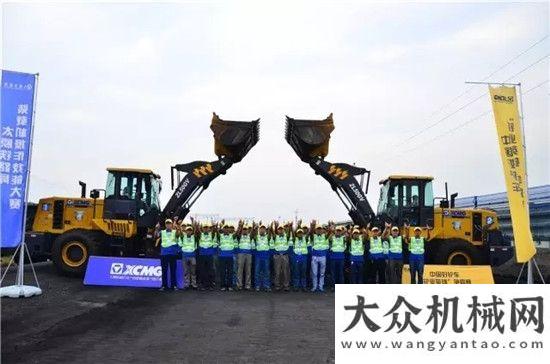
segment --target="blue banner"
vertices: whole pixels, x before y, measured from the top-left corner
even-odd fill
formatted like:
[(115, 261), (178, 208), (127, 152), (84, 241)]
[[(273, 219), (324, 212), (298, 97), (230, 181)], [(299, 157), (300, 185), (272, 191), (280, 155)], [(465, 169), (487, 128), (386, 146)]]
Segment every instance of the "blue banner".
[(33, 113), (36, 75), (2, 70), (0, 98), (1, 98), (0, 141), (0, 247), (16, 247), (21, 243), (24, 224), (24, 215), (26, 204), (27, 175), (29, 166), (32, 139)]
[[(159, 259), (145, 258), (132, 258), (110, 257), (90, 256), (87, 266), (84, 281), (84, 285), (120, 286), (160, 288), (162, 281), (162, 271)], [(181, 258), (177, 262), (176, 280), (178, 288), (183, 288), (183, 271)], [(168, 281), (170, 279), (168, 274)]]

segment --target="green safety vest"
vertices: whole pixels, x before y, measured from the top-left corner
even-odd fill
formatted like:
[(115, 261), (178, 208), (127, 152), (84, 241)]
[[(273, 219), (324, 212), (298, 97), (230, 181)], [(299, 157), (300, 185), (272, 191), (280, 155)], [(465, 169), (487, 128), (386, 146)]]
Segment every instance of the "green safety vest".
[(229, 235), (223, 234), (221, 234), (219, 238), (220, 242), (220, 249), (223, 251), (229, 251), (234, 250), (235, 246), (235, 242), (233, 236), (234, 235), (227, 234)]
[(409, 248), (411, 253), (420, 255), (424, 254), (424, 238), (422, 237), (418, 238), (414, 237), (410, 237), (410, 246)]
[(183, 252), (190, 253), (195, 251), (196, 249), (195, 236), (193, 235), (189, 236), (185, 235), (180, 238), (180, 244), (179, 244)]
[(199, 247), (205, 249), (213, 247), (216, 245), (214, 241), (212, 233), (201, 233), (201, 235), (199, 241)]
[(353, 239), (351, 240), (350, 249), (350, 254), (354, 256), (363, 256), (364, 254), (364, 245), (362, 240), (361, 238), (359, 239)]
[(325, 235), (321, 235), (315, 234), (313, 240), (313, 249), (316, 250), (328, 250), (329, 248), (329, 244), (328, 240)]
[(279, 236), (281, 235), (276, 235), (274, 242), (274, 247), (275, 251), (284, 251), (288, 250), (289, 246), (287, 237), (285, 236), (287, 235)]
[(270, 250), (270, 243), (269, 239), (267, 235), (257, 235), (256, 242), (256, 250), (259, 251), (266, 251)]
[(402, 253), (402, 237), (400, 236), (394, 237), (390, 235), (388, 238), (389, 242), (389, 252), (394, 253)]
[(166, 248), (177, 244), (176, 233), (173, 229), (169, 232), (166, 230), (162, 230), (161, 233), (161, 247)]
[(384, 255), (388, 255), (389, 251), (389, 245), (387, 241), (383, 240), (382, 243), (383, 253)]
[(303, 237), (301, 238), (295, 237), (294, 241), (293, 250), (296, 255), (307, 255), (308, 251), (307, 247), (308, 247), (307, 239)]
[(334, 236), (332, 239), (332, 245), (330, 249), (333, 252), (339, 253), (344, 252), (346, 247), (345, 244), (345, 237), (343, 236), (338, 237)]
[(369, 249), (370, 254), (382, 254), (384, 251), (382, 241), (380, 237), (375, 238), (371, 237), (370, 240), (370, 251)]
[(251, 240), (250, 235), (241, 235), (238, 246), (240, 249), (249, 250), (250, 250), (254, 248), (252, 238)]

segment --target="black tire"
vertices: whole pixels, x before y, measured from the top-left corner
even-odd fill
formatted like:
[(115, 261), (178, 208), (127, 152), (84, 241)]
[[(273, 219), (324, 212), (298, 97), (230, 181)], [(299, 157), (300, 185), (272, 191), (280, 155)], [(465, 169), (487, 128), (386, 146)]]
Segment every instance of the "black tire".
[[(435, 250), (433, 253), (435, 264), (448, 265), (476, 265), (487, 264), (482, 249), (475, 246), (464, 240), (452, 239), (448, 240), (441, 240), (437, 242), (437, 246), (434, 245)], [(432, 242), (428, 243), (432, 245)]]
[(97, 232), (84, 230), (72, 230), (60, 235), (54, 240), (52, 248), (52, 259), (58, 271), (64, 275), (80, 276), (84, 275), (89, 257), (91, 255), (98, 255), (100, 252)]

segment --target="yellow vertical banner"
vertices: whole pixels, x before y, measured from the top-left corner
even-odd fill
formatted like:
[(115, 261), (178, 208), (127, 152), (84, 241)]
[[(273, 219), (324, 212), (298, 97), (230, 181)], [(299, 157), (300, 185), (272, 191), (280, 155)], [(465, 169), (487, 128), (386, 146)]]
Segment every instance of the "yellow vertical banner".
[(519, 114), (516, 88), (503, 86), (495, 87), (489, 86), (490, 93), (497, 131), (499, 146), (505, 179), (512, 223), (517, 262), (525, 262), (531, 259), (536, 252), (530, 227), (530, 219), (529, 215), (526, 173), (526, 164), (521, 122)]

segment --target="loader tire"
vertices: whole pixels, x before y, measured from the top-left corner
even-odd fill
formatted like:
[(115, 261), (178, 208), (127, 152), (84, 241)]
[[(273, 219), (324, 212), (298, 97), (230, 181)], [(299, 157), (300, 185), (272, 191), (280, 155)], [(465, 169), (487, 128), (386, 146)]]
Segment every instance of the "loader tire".
[(83, 276), (85, 272), (88, 260), (91, 255), (98, 255), (99, 251), (99, 246), (98, 235), (95, 231), (79, 230), (72, 230), (58, 236), (54, 241), (52, 248), (52, 259), (57, 269), (61, 274), (73, 276)]
[(483, 261), (483, 254), (480, 249), (465, 241), (452, 239), (454, 240), (442, 240), (439, 244), (437, 251), (434, 255), (435, 264), (450, 265), (476, 265), (485, 264)]

